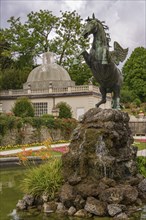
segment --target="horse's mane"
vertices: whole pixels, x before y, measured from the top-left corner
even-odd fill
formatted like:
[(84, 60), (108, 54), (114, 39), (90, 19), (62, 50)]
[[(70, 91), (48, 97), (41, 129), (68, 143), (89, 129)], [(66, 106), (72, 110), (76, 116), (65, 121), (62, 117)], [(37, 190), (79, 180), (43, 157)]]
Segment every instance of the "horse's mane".
[(96, 20), (103, 28), (105, 32), (106, 36), (107, 43), (108, 47), (112, 47), (109, 45), (110, 40), (111, 42), (110, 34), (105, 31), (109, 30), (109, 28), (106, 24), (105, 26), (105, 21), (101, 21), (96, 18), (95, 17), (93, 14), (93, 18), (89, 18), (89, 16), (85, 21), (89, 22), (88, 21)]

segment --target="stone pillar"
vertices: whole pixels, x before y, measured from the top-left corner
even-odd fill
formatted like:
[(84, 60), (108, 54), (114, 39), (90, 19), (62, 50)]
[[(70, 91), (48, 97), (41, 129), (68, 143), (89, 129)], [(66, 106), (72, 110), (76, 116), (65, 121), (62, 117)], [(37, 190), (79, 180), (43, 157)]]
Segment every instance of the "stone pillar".
[(50, 52), (47, 52), (43, 54), (43, 65), (47, 64), (51, 64), (55, 63), (54, 57), (54, 53)]
[(49, 93), (52, 93), (53, 86), (52, 88), (52, 82), (50, 82), (49, 85)]
[(93, 91), (93, 84), (89, 84), (89, 91)]
[(2, 107), (2, 103), (0, 103), (0, 113), (2, 113), (3, 112)]
[(31, 85), (29, 83), (28, 88), (28, 94), (31, 94)]
[(68, 92), (71, 92), (71, 88), (72, 87), (68, 86)]
[(9, 95), (12, 95), (12, 90), (9, 90)]

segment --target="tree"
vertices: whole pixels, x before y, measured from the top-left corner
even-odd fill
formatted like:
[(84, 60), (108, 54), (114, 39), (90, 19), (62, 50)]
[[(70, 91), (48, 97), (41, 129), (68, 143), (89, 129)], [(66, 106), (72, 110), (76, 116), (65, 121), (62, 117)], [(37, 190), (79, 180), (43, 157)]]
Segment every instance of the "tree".
[(34, 109), (30, 100), (26, 97), (22, 97), (17, 99), (13, 108), (12, 111), (13, 112), (15, 116), (22, 117), (30, 117), (28, 116), (33, 117), (34, 115)]
[(12, 63), (13, 65), (13, 60), (11, 59), (9, 49), (10, 51), (10, 46), (4, 39), (4, 35), (3, 37), (1, 33), (0, 36), (0, 68), (1, 70), (11, 67)]
[[(13, 58), (12, 51), (12, 47), (8, 41), (6, 41), (6, 38), (3, 31), (1, 31), (0, 34), (0, 89), (20, 89), (23, 87), (23, 83), (26, 82), (28, 75), (32, 68), (28, 64), (28, 62), (24, 61), (24, 56), (19, 57), (17, 60)], [(22, 61), (23, 59), (23, 63)]]
[(51, 12), (47, 10), (41, 10), (38, 12), (32, 12), (27, 15), (27, 21), (23, 24), (21, 23), (20, 16), (19, 18), (11, 17), (8, 21), (9, 25), (10, 23), (10, 28), (5, 28), (7, 29), (2, 30), (2, 32), (5, 37), (10, 45), (12, 57), (17, 60), (17, 63), (20, 69), (22, 67), (25, 65), (29, 66), (33, 66), (34, 64), (35, 58), (37, 57), (44, 52), (48, 51), (50, 42), (49, 39), (49, 35), (55, 26), (58, 19), (55, 15), (54, 17)]
[(135, 96), (135, 97), (140, 99), (142, 103), (143, 102), (146, 102), (146, 49), (142, 47), (137, 47), (139, 48), (135, 48), (130, 57), (127, 61), (123, 67), (124, 81), (125, 86), (129, 89), (128, 90), (132, 92)]
[(89, 68), (86, 63), (82, 63), (82, 61), (80, 58), (78, 62), (75, 66), (75, 64), (71, 65), (71, 66), (68, 72), (69, 72), (70, 75), (72, 80), (76, 82), (76, 85), (81, 85), (90, 83), (89, 82), (89, 78), (93, 77), (92, 76), (91, 70)]
[(51, 48), (58, 56), (58, 63), (59, 65), (63, 65), (64, 67), (69, 68), (70, 67), (69, 62), (70, 59), (74, 59), (75, 57), (81, 49), (87, 46), (87, 41), (82, 37), (81, 36), (81, 29), (83, 28), (83, 24), (80, 22), (82, 21), (81, 16), (76, 13), (76, 11), (70, 12), (65, 11), (67, 12), (62, 12), (62, 16), (59, 18), (58, 23), (58, 27), (56, 31), (57, 36), (52, 40), (52, 48)]
[(6, 29), (1, 30), (2, 34), (10, 46), (9, 50), (5, 50), (5, 52), (9, 53), (15, 63), (15, 68), (22, 69), (27, 66), (33, 68), (37, 57), (44, 52), (49, 51), (56, 53), (57, 63), (65, 68), (73, 78), (77, 84), (82, 84), (87, 83), (88, 77), (91, 73), (89, 69), (85, 63), (80, 62), (78, 66), (74, 64), (74, 60), (79, 52), (85, 47), (86, 49), (89, 44), (87, 39), (86, 41), (81, 35), (81, 31), (83, 27), (82, 20), (80, 16), (75, 11), (71, 12), (62, 12), (60, 17), (56, 17), (50, 11), (46, 10), (41, 10), (38, 12), (32, 12), (27, 15), (27, 21), (23, 24), (19, 18), (11, 17), (8, 21), (10, 27)]
[(23, 87), (23, 82), (24, 84), (27, 80), (28, 74), (30, 73), (31, 69), (28, 67), (21, 69), (23, 70), (19, 69), (18, 69), (13, 66), (10, 68), (8, 68), (2, 71), (1, 69), (0, 72), (0, 88), (4, 90), (13, 89), (22, 89)]
[(67, 12), (62, 12), (62, 15), (58, 21), (58, 28), (56, 31), (57, 36), (53, 39), (52, 38), (51, 50), (55, 52), (58, 58), (58, 64), (63, 66), (69, 73), (71, 77), (76, 83), (78, 85), (84, 84), (88, 82), (88, 80), (91, 76), (91, 72), (90, 70), (85, 63), (82, 62), (82, 57), (78, 58), (78, 62), (75, 66), (74, 61), (77, 57), (77, 55), (83, 48), (87, 48), (89, 45), (88, 40), (85, 40), (81, 35), (81, 31), (83, 27), (81, 16), (76, 13), (76, 11), (70, 12), (65, 11)]
[(38, 12), (32, 12), (28, 14), (28, 20), (26, 23), (28, 29), (33, 39), (34, 49), (34, 55), (37, 56), (40, 54), (41, 54), (50, 50), (51, 44), (50, 46), (51, 42), (49, 39), (50, 32), (51, 33), (56, 30), (58, 26), (57, 21), (58, 23), (59, 18), (53, 15), (51, 11), (45, 10), (41, 10)]
[(124, 84), (121, 90), (121, 102), (124, 103), (130, 103), (134, 101), (137, 97), (137, 96), (132, 90), (128, 90), (130, 89), (126, 86)]
[(32, 66), (33, 64), (33, 58), (34, 44), (33, 37), (32, 37), (26, 24), (22, 24), (20, 20), (20, 18), (16, 18), (12, 17), (8, 20), (9, 25), (10, 23), (10, 28), (7, 28), (3, 30), (1, 30), (2, 34), (4, 35), (6, 40), (10, 46), (9, 53), (10, 53), (12, 58), (16, 61), (17, 59), (17, 66), (20, 68), (25, 66), (23, 65)]
[(71, 108), (68, 104), (64, 102), (61, 102), (57, 104), (56, 107), (57, 108), (59, 108), (59, 118), (72, 118), (72, 115)]

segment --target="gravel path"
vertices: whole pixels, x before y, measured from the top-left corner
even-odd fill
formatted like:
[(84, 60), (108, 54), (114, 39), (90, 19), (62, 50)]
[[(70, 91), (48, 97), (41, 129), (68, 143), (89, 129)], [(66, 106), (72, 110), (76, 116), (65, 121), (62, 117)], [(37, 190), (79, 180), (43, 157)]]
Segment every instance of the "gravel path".
[[(0, 156), (6, 156), (12, 154), (10, 155), (14, 154), (19, 153), (23, 151), (23, 149), (13, 149), (15, 150), (2, 151), (0, 152)], [(45, 149), (46, 147), (42, 145), (43, 146), (29, 147), (24, 150), (26, 151), (30, 150), (35, 151), (39, 150), (43, 148)], [(55, 144), (51, 145), (52, 148), (56, 148), (59, 147), (57, 148), (61, 147), (65, 147), (69, 145), (69, 143), (63, 143), (61, 144)]]

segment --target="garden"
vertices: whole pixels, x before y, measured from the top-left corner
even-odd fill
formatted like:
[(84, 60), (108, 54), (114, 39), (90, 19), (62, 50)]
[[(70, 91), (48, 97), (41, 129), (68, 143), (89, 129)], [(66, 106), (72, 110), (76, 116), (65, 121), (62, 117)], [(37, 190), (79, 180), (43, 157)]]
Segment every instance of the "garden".
[[(23, 172), (23, 177), (17, 186), (16, 192), (20, 190), (21, 195), (25, 194), (33, 196), (33, 198), (46, 198), (46, 201), (51, 200), (51, 201), (58, 197), (57, 195), (64, 182), (62, 174), (62, 162), (61, 157), (63, 154), (68, 152), (68, 147), (73, 130), (77, 127), (78, 123), (75, 119), (69, 117), (65, 118), (64, 115), (58, 118), (54, 118), (53, 116), (49, 115), (44, 115), (40, 117), (36, 117), (33, 115), (28, 115), (32, 111), (25, 112), (26, 108), (24, 108), (17, 114), (14, 110), (12, 114), (1, 114), (0, 117), (1, 124), (0, 125), (0, 155), (1, 159), (7, 157), (14, 158), (18, 158), (18, 164), (21, 169), (25, 167), (25, 172)], [(141, 156), (137, 157), (136, 161), (139, 173), (145, 177), (146, 177), (146, 157)], [(137, 146), (138, 150), (142, 150), (146, 149), (146, 143), (138, 140), (134, 141), (133, 146)], [(41, 158), (41, 165), (38, 166), (35, 162), (35, 158)], [(8, 187), (14, 184), (15, 181), (12, 182), (10, 178), (7, 182)], [(32, 217), (36, 215), (34, 213), (35, 211), (40, 218), (40, 212), (33, 209)], [(2, 182), (2, 192), (4, 192), (5, 187), (5, 183)], [(10, 213), (17, 216), (15, 209)], [(29, 158), (34, 158), (33, 163), (30, 163)], [(47, 136), (43, 136), (45, 132), (50, 135)], [(31, 130), (31, 135), (27, 132)], [(3, 171), (4, 175), (8, 172)], [(25, 99), (22, 99), (23, 103), (24, 103)], [(20, 197), (15, 201), (16, 203)], [(23, 115), (20, 114), (24, 111)], [(28, 104), (28, 99), (26, 103)], [(28, 135), (30, 137), (28, 140)]]

